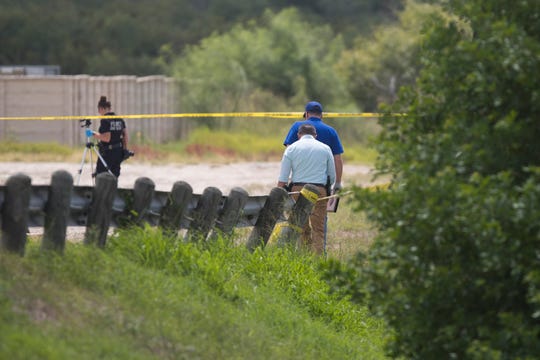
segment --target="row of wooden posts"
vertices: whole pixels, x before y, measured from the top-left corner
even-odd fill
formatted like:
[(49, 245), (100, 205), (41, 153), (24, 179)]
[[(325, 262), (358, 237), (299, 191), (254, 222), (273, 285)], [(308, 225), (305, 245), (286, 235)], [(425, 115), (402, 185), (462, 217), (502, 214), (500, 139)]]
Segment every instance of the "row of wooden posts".
[[(224, 197), (218, 188), (207, 187), (201, 195), (195, 195), (188, 183), (181, 181), (175, 182), (170, 193), (155, 192), (155, 184), (151, 179), (144, 177), (137, 179), (133, 189), (117, 189), (117, 178), (108, 173), (97, 174), (94, 187), (74, 187), (72, 174), (60, 169), (53, 174), (49, 186), (32, 186), (30, 177), (24, 174), (12, 175), (0, 189), (1, 232), (0, 249), (24, 255), (29, 225), (43, 225), (42, 249), (64, 250), (68, 226), (85, 224), (84, 243), (105, 247), (110, 227), (141, 226), (147, 224), (160, 226), (165, 233), (177, 237), (181, 228), (186, 228), (185, 241), (209, 241), (215, 235), (230, 236), (235, 227), (254, 225), (245, 245), (251, 250), (267, 244), (277, 223), (286, 221), (288, 226), (281, 226), (277, 238), (277, 244), (296, 244), (299, 240), (301, 229), (308, 220), (311, 211), (320, 194), (316, 186), (307, 183), (292, 206), (286, 219), (284, 214), (287, 204), (291, 202), (288, 192), (284, 188), (274, 187), (266, 197), (250, 197), (243, 188), (233, 188), (228, 196)], [(161, 201), (155, 202), (161, 195)], [(81, 192), (88, 195), (81, 197)]]

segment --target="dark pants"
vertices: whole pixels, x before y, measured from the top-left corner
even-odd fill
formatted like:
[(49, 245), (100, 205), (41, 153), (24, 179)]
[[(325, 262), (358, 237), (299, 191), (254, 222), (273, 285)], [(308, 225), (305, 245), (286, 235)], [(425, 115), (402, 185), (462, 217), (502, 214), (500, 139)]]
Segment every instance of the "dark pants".
[[(123, 148), (118, 148), (116, 149), (107, 149), (99, 151), (101, 156), (111, 171), (116, 177), (120, 177), (120, 165), (123, 159)], [(98, 157), (96, 168), (96, 175), (107, 171), (106, 167)]]

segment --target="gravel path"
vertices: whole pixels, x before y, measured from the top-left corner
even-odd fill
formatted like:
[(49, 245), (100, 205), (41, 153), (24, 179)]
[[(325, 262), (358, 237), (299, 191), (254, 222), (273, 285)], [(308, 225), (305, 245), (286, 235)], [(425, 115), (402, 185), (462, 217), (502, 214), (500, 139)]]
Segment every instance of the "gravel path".
[[(190, 184), (193, 188), (194, 193), (200, 194), (209, 186), (217, 187), (226, 196), (234, 186), (242, 187), (251, 195), (267, 195), (276, 184), (280, 166), (280, 162), (244, 162), (224, 164), (187, 164), (153, 165), (131, 162), (127, 161), (123, 166), (119, 182), (119, 188), (132, 188), (136, 180), (141, 177), (147, 177), (154, 181), (157, 191), (170, 191), (174, 182), (181, 180)], [(73, 174), (75, 184), (77, 184), (78, 174), (80, 163), (43, 162), (34, 163), (22, 162), (0, 162), (0, 184), (4, 184), (9, 177), (18, 173), (23, 173), (31, 177), (33, 185), (48, 185), (53, 173), (58, 170), (64, 170)], [(370, 168), (366, 166), (344, 164), (344, 186), (350, 185), (353, 183), (359, 185), (369, 183), (370, 177)], [(85, 163), (78, 185), (92, 185), (91, 168), (89, 163)]]

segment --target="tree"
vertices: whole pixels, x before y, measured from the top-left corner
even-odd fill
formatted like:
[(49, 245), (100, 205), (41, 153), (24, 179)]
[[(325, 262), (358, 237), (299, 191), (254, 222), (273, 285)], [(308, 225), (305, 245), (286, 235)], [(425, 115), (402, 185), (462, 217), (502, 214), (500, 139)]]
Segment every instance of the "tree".
[[(352, 5), (350, 0), (319, 0), (307, 3), (303, 0), (288, 1), (282, 0), (161, 0), (156, 2), (120, 0), (101, 1), (65, 0), (0, 0), (0, 43), (2, 47), (0, 62), (5, 65), (26, 64), (60, 65), (64, 74), (116, 75), (120, 74), (143, 75), (162, 73), (167, 69), (159, 61), (160, 49), (167, 47), (177, 56), (188, 44), (194, 44), (216, 32), (227, 32), (237, 23), (259, 20), (267, 8), (277, 12), (289, 6), (298, 6), (302, 8), (301, 15), (317, 24), (323, 23), (328, 24), (337, 32), (345, 32), (351, 37), (370, 30), (365, 24), (393, 21), (392, 7), (399, 6), (400, 0), (357, 0)], [(380, 2), (385, 6), (373, 6)]]
[(393, 355), (420, 359), (443, 358), (540, 358), (540, 352), (540, 204), (540, 101), (540, 21), (540, 2), (520, 1), (449, 0), (449, 10), (456, 16), (450, 19), (439, 16), (434, 17), (421, 53), (422, 69), (416, 86), (403, 89), (392, 111), (406, 111), (405, 117), (386, 116), (381, 122), (383, 128), (378, 143), (381, 154), (376, 167), (379, 174), (392, 174), (392, 181), (387, 191), (357, 191), (356, 200), (376, 225), (380, 234), (369, 253), (360, 277), (368, 301), (374, 310), (384, 316), (395, 332), (392, 344)]
[(189, 47), (181, 58), (174, 63), (174, 75), (182, 87), (181, 93), (182, 109), (189, 111), (207, 112), (216, 111), (230, 112), (235, 111), (288, 111), (291, 105), (300, 110), (308, 99), (320, 99), (325, 105), (326, 109), (344, 109), (351, 103), (345, 84), (345, 79), (336, 72), (335, 65), (344, 48), (343, 40), (334, 34), (328, 25), (312, 26), (312, 30), (308, 32), (304, 30), (311, 25), (301, 20), (301, 16), (295, 8), (289, 8), (277, 14), (267, 10), (261, 23), (250, 22), (246, 25), (238, 25), (225, 34), (216, 34), (201, 41), (200, 45)]
[(369, 112), (375, 111), (381, 103), (391, 104), (396, 100), (399, 87), (406, 85), (413, 85), (421, 67), (420, 60), (418, 55), (422, 45), (424, 22), (429, 19), (431, 14), (437, 13), (444, 16), (440, 6), (422, 4), (412, 1), (407, 1), (405, 9), (398, 15), (399, 23), (377, 27), (370, 36), (358, 36), (352, 48), (345, 51), (338, 65), (341, 73), (349, 80), (347, 85), (359, 108)]

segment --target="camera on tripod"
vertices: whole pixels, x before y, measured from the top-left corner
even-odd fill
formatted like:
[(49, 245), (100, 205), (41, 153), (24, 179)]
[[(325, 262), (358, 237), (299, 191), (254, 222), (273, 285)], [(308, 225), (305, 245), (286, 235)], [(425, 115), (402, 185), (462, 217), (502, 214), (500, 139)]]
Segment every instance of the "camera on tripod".
[(92, 123), (90, 119), (83, 119), (79, 120), (79, 121), (81, 125), (79, 126), (84, 127), (90, 128), (88, 127), (90, 127)]

